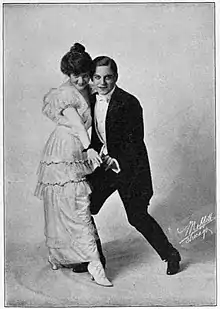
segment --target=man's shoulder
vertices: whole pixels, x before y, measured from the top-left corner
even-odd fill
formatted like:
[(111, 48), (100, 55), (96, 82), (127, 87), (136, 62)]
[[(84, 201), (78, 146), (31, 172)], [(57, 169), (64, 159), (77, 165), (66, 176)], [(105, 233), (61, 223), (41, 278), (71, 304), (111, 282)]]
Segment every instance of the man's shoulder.
[(140, 105), (140, 103), (138, 99), (132, 94), (128, 92), (121, 88), (117, 87), (117, 92), (118, 98), (122, 99), (121, 100), (126, 102), (132, 104)]

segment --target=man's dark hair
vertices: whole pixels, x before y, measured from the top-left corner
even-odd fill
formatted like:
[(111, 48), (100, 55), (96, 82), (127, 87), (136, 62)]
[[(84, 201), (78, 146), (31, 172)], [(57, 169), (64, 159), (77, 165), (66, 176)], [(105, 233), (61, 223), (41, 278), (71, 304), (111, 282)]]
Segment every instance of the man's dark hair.
[(91, 77), (92, 79), (94, 74), (96, 70), (97, 65), (98, 66), (107, 66), (109, 65), (111, 69), (116, 76), (118, 76), (118, 69), (115, 61), (109, 57), (105, 56), (97, 56), (92, 62)]

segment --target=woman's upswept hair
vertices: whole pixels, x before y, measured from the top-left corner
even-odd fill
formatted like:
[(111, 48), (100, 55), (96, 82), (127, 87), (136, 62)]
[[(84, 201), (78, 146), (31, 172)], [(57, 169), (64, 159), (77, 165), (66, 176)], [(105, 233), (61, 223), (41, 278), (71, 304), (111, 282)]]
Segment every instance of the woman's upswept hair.
[(92, 61), (91, 78), (92, 78), (96, 70), (96, 67), (99, 66), (107, 66), (109, 65), (115, 75), (118, 76), (118, 69), (115, 61), (111, 58), (107, 56), (98, 56)]
[(70, 76), (71, 74), (78, 75), (82, 73), (91, 72), (92, 64), (92, 59), (90, 55), (85, 51), (85, 47), (79, 43), (75, 43), (70, 49), (70, 51), (65, 54), (61, 60), (61, 62), (60, 67), (63, 74)]

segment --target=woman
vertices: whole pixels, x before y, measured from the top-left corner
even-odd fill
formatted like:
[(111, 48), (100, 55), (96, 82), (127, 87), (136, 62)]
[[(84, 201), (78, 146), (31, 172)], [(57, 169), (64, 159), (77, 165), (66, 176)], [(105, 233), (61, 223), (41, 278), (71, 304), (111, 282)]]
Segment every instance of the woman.
[(76, 43), (64, 56), (61, 61), (61, 71), (68, 76), (68, 80), (59, 87), (51, 89), (44, 98), (43, 114), (48, 117), (56, 123), (56, 127), (50, 136), (45, 146), (39, 168), (38, 175), (38, 183), (36, 188), (35, 195), (44, 201), (46, 246), (49, 248), (49, 257), (48, 259), (54, 270), (63, 267), (68, 267), (70, 264), (89, 261), (88, 267), (88, 271), (97, 284), (105, 286), (112, 286), (112, 283), (106, 278), (103, 266), (100, 259), (96, 243), (96, 231), (92, 221), (89, 206), (89, 195), (92, 191), (85, 179), (86, 175), (92, 173), (95, 167), (100, 165), (101, 159), (98, 154), (94, 149), (89, 148), (90, 142), (89, 136), (87, 131), (91, 125), (91, 117), (89, 103), (90, 92), (89, 83), (92, 60), (82, 44)]

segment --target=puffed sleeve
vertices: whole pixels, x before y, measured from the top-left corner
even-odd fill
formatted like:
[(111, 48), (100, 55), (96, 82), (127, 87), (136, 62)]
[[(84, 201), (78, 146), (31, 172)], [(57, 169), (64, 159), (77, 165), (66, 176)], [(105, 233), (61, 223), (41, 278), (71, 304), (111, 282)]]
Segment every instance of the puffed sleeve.
[(43, 106), (42, 110), (43, 114), (49, 118), (49, 119), (58, 124), (67, 126), (71, 126), (67, 118), (63, 115), (63, 111), (68, 108), (70, 107), (77, 108), (78, 104), (77, 100), (72, 96), (72, 97), (67, 93), (58, 89), (52, 88), (44, 97), (43, 102)]

